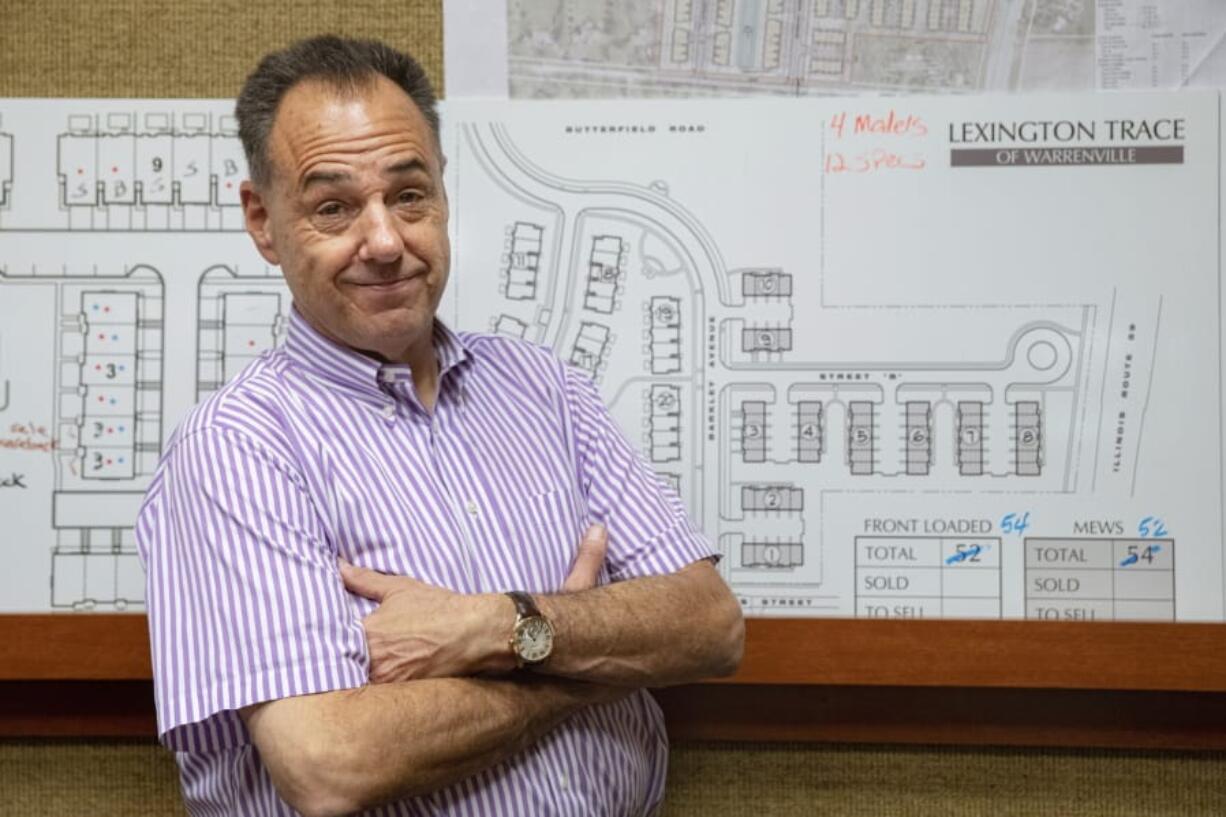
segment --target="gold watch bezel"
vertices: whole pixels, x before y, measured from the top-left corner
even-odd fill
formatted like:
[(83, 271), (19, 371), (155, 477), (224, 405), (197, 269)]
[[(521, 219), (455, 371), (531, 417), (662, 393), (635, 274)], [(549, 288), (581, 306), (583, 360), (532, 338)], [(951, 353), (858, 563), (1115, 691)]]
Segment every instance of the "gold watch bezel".
[[(509, 642), (518, 667), (537, 666), (545, 662), (552, 654), (556, 632), (551, 622), (544, 615), (524, 616), (518, 613)], [(538, 622), (543, 625), (549, 636), (549, 647), (545, 654), (538, 659), (528, 659), (521, 650), (521, 639), (529, 626)]]

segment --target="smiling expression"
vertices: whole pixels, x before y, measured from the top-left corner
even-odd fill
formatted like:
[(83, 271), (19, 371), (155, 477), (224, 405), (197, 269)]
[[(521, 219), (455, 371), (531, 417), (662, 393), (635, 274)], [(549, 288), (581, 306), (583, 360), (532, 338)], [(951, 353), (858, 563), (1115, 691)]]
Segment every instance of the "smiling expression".
[(273, 179), (261, 189), (246, 181), (241, 190), (248, 229), (263, 257), (281, 268), (300, 314), (318, 331), (337, 342), (392, 362), (433, 363), (432, 331), (434, 314), (448, 277), (450, 253), (447, 235), (448, 205), (442, 179), (442, 161), (436, 137), (411, 98), (388, 79), (378, 76), (348, 92), (318, 81), (303, 81), (289, 90), (280, 103), (267, 145)]

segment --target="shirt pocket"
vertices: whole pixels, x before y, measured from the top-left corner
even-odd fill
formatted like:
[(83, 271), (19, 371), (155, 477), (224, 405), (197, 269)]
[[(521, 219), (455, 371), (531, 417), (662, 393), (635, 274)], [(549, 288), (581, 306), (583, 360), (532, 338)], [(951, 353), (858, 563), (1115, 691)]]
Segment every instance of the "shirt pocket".
[(504, 562), (507, 566), (508, 588), (538, 593), (551, 593), (559, 591), (568, 574), (586, 524), (581, 505), (573, 491), (564, 487), (530, 495), (507, 510), (503, 518), (507, 551)]

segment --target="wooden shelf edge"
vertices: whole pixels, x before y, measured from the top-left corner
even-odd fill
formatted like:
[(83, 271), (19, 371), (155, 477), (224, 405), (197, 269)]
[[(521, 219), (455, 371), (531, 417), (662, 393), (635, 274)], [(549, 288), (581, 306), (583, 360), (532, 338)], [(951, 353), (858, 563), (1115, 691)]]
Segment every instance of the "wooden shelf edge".
[(94, 614), (62, 613), (64, 614), (0, 615), (0, 680), (114, 680), (150, 680), (152, 676), (146, 616), (138, 613)]
[(824, 619), (748, 619), (745, 657), (737, 674), (725, 682), (736, 684), (844, 685), (1192, 691), (1226, 691), (1226, 623), (1158, 623)]
[[(746, 655), (738, 673), (723, 683), (765, 685), (960, 687), (1226, 692), (1226, 624), (1194, 623), (1160, 623), (819, 619), (751, 619), (747, 621)], [(0, 680), (149, 680), (151, 675), (146, 619), (143, 614), (0, 615)]]
[(1226, 751), (1226, 694), (1178, 692), (984, 688), (749, 685), (692, 685), (653, 691), (663, 710), (673, 741), (729, 741), (971, 746), (1093, 748), (1162, 751)]
[[(1226, 694), (1216, 693), (985, 689), (938, 687), (897, 687), (699, 684), (652, 691), (662, 707), (671, 739), (678, 743), (701, 741), (777, 743), (1103, 748), (1154, 751), (1226, 751)], [(156, 727), (152, 683), (147, 681), (0, 681), (0, 738), (155, 739)]]

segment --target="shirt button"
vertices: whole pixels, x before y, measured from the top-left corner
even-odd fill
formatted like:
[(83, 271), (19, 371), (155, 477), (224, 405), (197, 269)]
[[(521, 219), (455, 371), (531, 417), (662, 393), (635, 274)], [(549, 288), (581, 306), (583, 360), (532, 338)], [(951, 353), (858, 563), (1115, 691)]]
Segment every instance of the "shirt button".
[(569, 780), (567, 776), (563, 774), (559, 776), (558, 781), (559, 788), (566, 791), (569, 787)]
[(393, 403), (388, 403), (383, 406), (382, 415), (385, 420), (391, 420), (395, 418), (396, 414), (396, 405)]
[(471, 500), (467, 502), (466, 507), (467, 512), (474, 517), (478, 515), (479, 509), (478, 504), (474, 501)]

